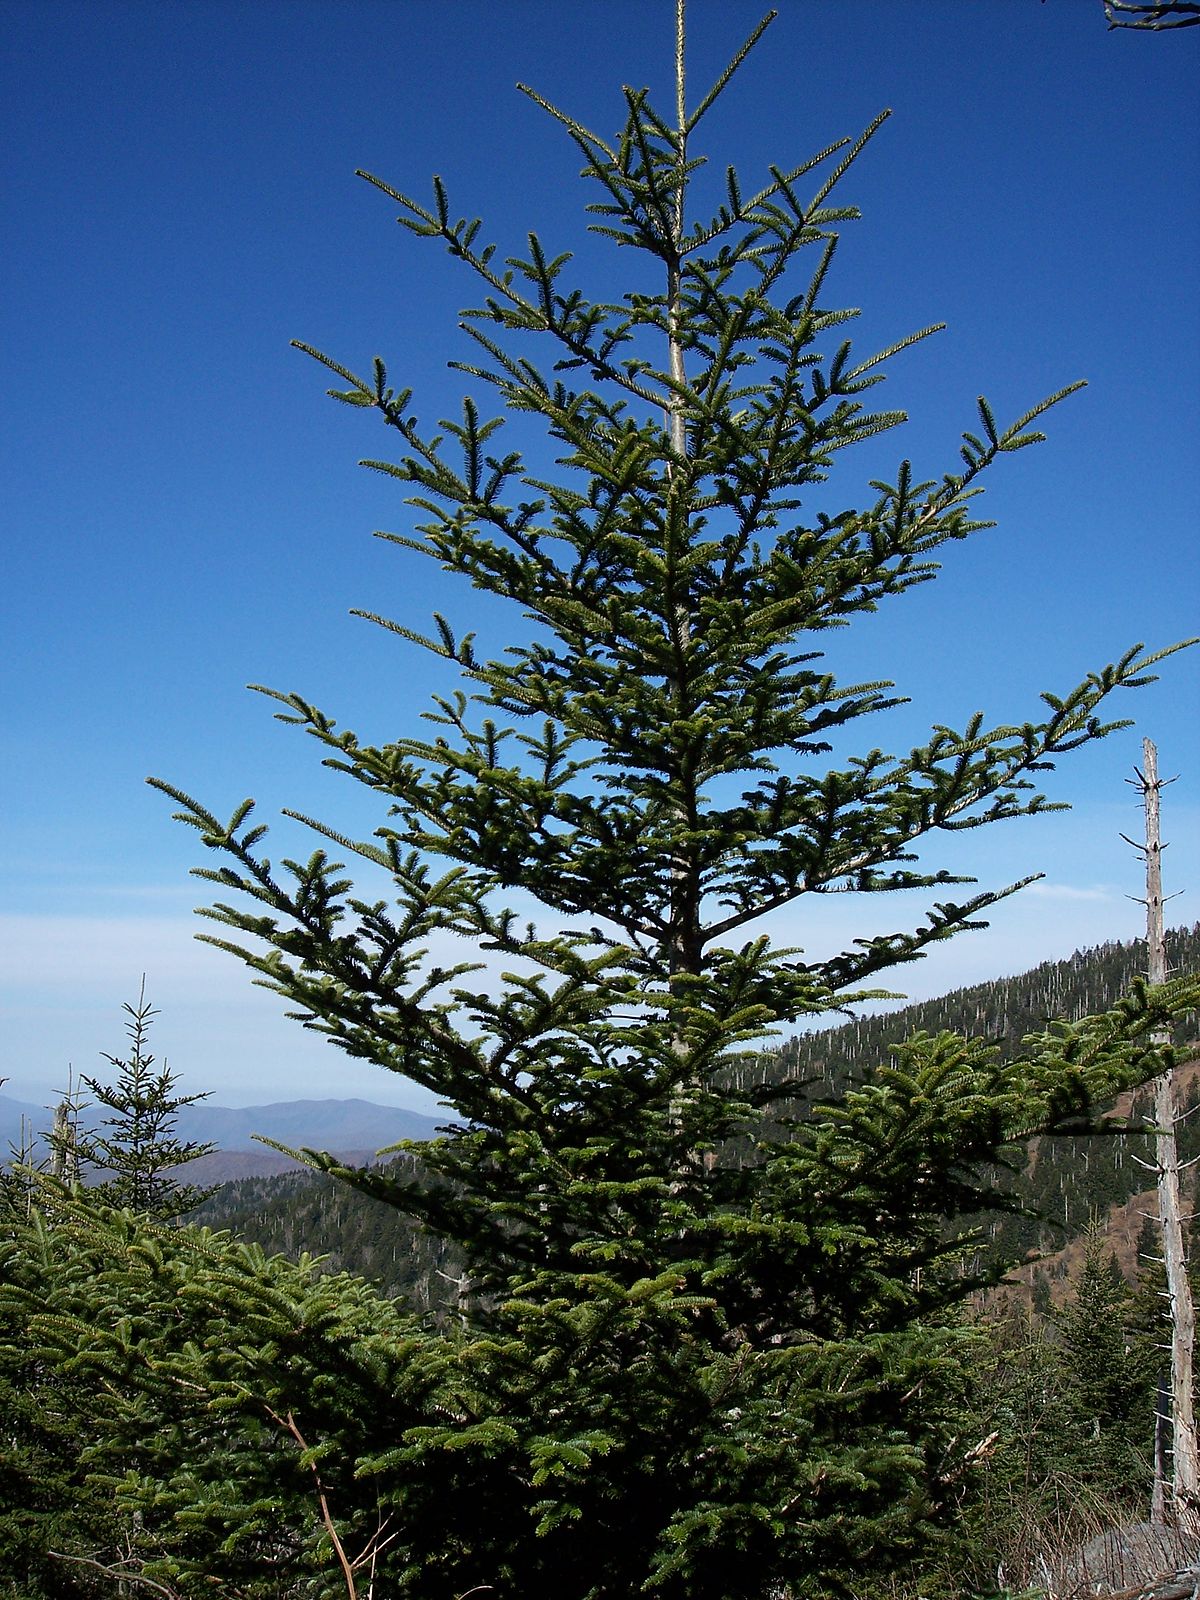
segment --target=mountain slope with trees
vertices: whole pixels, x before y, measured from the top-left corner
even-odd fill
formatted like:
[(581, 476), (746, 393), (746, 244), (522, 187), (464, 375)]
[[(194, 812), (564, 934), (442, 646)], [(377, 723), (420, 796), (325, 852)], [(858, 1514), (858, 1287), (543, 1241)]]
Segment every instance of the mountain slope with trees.
[[(418, 1314), (440, 1318), (456, 1309), (461, 1269), (459, 1254), (449, 1243), (433, 1236), (396, 1208), (308, 1169), (276, 1175), (254, 1176), (223, 1183), (191, 1220), (215, 1228), (226, 1229), (267, 1252), (297, 1260), (303, 1253), (322, 1257), (324, 1270), (359, 1274)], [(393, 1163), (412, 1174), (412, 1165), (400, 1159)]]
[[(1014, 976), (969, 986), (940, 997), (787, 1041), (777, 1053), (746, 1063), (738, 1085), (780, 1077), (804, 1079), (818, 1098), (840, 1094), (870, 1066), (889, 1059), (894, 1045), (917, 1032), (979, 1033), (994, 1040), (1003, 1053), (1055, 1017), (1078, 1019), (1110, 1008), (1145, 968), (1144, 941), (1106, 942)], [(458, 1279), (457, 1254), (391, 1206), (309, 1172), (226, 1183), (196, 1215), (210, 1226), (229, 1227), (249, 1241), (293, 1257), (304, 1251), (327, 1256), (331, 1269), (358, 1272), (424, 1311), (454, 1304)], [(988, 1261), (1018, 1261), (1028, 1250), (1054, 1256), (1073, 1240), (1085, 1241), (1093, 1218), (1103, 1220), (1149, 1186), (1147, 1174), (1134, 1157), (1149, 1157), (1148, 1138), (1101, 1136), (1036, 1142), (1012, 1183), (1035, 1217), (1001, 1215), (986, 1220)], [(1200, 972), (1200, 924), (1168, 931), (1168, 957), (1173, 972)], [(1200, 1152), (1200, 1118), (1183, 1123), (1184, 1158)], [(1128, 1102), (1131, 1117), (1149, 1113), (1149, 1092)], [(1193, 1104), (1200, 1087), (1192, 1081)]]
[[(1145, 942), (1110, 942), (1078, 952), (1066, 960), (1044, 963), (1026, 973), (973, 986), (881, 1016), (864, 1018), (829, 1032), (791, 1039), (781, 1053), (778, 1070), (813, 1082), (814, 1095), (838, 1094), (863, 1071), (888, 1058), (895, 1043), (914, 1033), (947, 1030), (987, 1037), (1005, 1059), (1019, 1049), (1021, 1038), (1056, 1019), (1075, 1020), (1112, 1004), (1146, 969)], [(1105, 1217), (1153, 1184), (1138, 1159), (1153, 1159), (1149, 1135), (1095, 1136), (1036, 1140), (1020, 1158), (1011, 1185), (1035, 1216), (997, 1215), (987, 1219), (987, 1259), (1011, 1261), (1030, 1251), (1053, 1253), (1086, 1231), (1095, 1216)], [(1190, 974), (1200, 973), (1200, 924), (1168, 931), (1167, 956), (1170, 972)], [(1141, 1124), (1150, 1116), (1152, 1095), (1148, 1091), (1123, 1098), (1119, 1108), (1132, 1123)], [(1200, 1152), (1200, 1126), (1193, 1116), (1181, 1125), (1181, 1150), (1184, 1160)], [(1190, 1023), (1175, 1033), (1179, 1045), (1195, 1042), (1195, 1026)], [(1189, 1105), (1194, 1105), (1200, 1090), (1193, 1075), (1189, 1080)]]

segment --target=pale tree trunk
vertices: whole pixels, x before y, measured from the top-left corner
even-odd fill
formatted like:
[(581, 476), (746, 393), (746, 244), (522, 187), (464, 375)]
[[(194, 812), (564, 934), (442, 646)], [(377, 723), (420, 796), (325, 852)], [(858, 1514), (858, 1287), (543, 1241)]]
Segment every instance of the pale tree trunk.
[[(1195, 1318), (1185, 1250), (1176, 1131), (1180, 1113), (1174, 1070), (1156, 1079), (1154, 1110), (1159, 1207), (1171, 1331), (1171, 1485), (1168, 1493), (1160, 1451), (1156, 1449), (1155, 1485), (1151, 1510), (1151, 1522), (1180, 1521), (1195, 1526), (1200, 1502), (1193, 1387), (1193, 1363)], [(1166, 978), (1161, 860), (1160, 783), (1156, 747), (1150, 739), (1143, 740), (1143, 771), (1139, 776), (1146, 818), (1145, 844), (1138, 847), (1145, 856), (1148, 963), (1149, 982), (1160, 985)]]
[[(685, 171), (687, 148), (686, 94), (685, 89), (685, 0), (676, 0), (676, 40), (675, 63), (678, 167), (679, 180), (675, 195), (673, 239), (676, 257), (669, 270), (668, 308), (670, 375), (675, 382), (682, 384), (686, 378), (682, 344), (679, 334), (681, 311), (680, 254), (682, 250), (685, 209)], [(670, 430), (672, 446), (680, 457), (686, 456), (686, 433), (681, 401), (678, 396), (673, 396), (670, 405)]]
[(72, 1096), (68, 1091), (68, 1096), (55, 1108), (53, 1130), (51, 1136), (51, 1176), (68, 1184), (73, 1184), (79, 1180), (79, 1165)]
[[(675, 192), (671, 234), (672, 255), (667, 264), (668, 371), (673, 382), (681, 386), (687, 381), (682, 334), (682, 258), (686, 184), (687, 130), (685, 75), (685, 0), (676, 0), (675, 78), (676, 96), (676, 137), (678, 184)], [(686, 850), (679, 849), (672, 864), (671, 943), (667, 959), (671, 976), (696, 973), (699, 966), (699, 896), (694, 863)], [(676, 460), (669, 464), (668, 539), (680, 536), (680, 523), (687, 520), (687, 437), (683, 398), (673, 391), (667, 399), (667, 424), (671, 447)], [(679, 658), (676, 698), (678, 714), (686, 716), (686, 665), (683, 659), (691, 639), (691, 620), (686, 600), (676, 597), (673, 612), (673, 648)], [(678, 1129), (694, 1084), (679, 1082), (672, 1100), (672, 1120)], [(693, 796), (680, 793), (677, 821), (685, 827), (695, 824)], [(675, 1051), (682, 1058), (688, 1051), (682, 1036), (676, 1038)]]

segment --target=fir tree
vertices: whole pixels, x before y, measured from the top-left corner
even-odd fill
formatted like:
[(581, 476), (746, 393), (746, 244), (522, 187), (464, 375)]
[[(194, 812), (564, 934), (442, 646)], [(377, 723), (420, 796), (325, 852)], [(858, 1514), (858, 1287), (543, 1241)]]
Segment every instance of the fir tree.
[(148, 1050), (148, 1033), (157, 1012), (146, 999), (144, 978), (137, 1005), (124, 1004), (130, 1048), (126, 1059), (104, 1053), (104, 1057), (116, 1071), (116, 1080), (110, 1085), (85, 1074), (81, 1082), (106, 1114), (96, 1131), (75, 1133), (75, 1157), (97, 1172), (111, 1174), (95, 1185), (103, 1201), (162, 1219), (178, 1217), (197, 1207), (212, 1192), (179, 1181), (178, 1170), (214, 1150), (213, 1144), (180, 1140), (175, 1129), (181, 1109), (207, 1098), (207, 1094), (176, 1095), (176, 1075), (164, 1064), (156, 1070), (154, 1055)]
[[(49, 1358), (43, 1342), (30, 1337), (26, 1309), (9, 1302), (0, 1304), (0, 1559), (0, 1596), (7, 1600), (83, 1600), (102, 1591), (82, 1571), (66, 1569), (49, 1554), (50, 1550), (79, 1550), (111, 1533), (111, 1502), (88, 1483), (79, 1461), (98, 1408), (91, 1374), (68, 1373)], [(52, 1241), (36, 1203), (41, 1177), (30, 1142), (13, 1152), (18, 1168), (0, 1173), (0, 1296), (22, 1288), (39, 1310), (51, 1302), (53, 1274), (47, 1270)]]
[(1061, 1378), (1083, 1481), (1115, 1493), (1132, 1490), (1130, 1512), (1135, 1514), (1147, 1497), (1151, 1471), (1151, 1394), (1131, 1336), (1132, 1305), (1129, 1288), (1100, 1228), (1093, 1226), (1083, 1260), (1072, 1282), (1072, 1293), (1060, 1316)]
[[(947, 1510), (958, 1333), (938, 1320), (972, 1285), (955, 1267), (952, 1219), (1004, 1202), (983, 1172), (1013, 1138), (1092, 1126), (1098, 1101), (1162, 1066), (1150, 1031), (1194, 996), (1182, 982), (1034, 1040), (1008, 1064), (983, 1041), (920, 1036), (835, 1105), (808, 1110), (790, 1141), (762, 1139), (754, 1162), (720, 1160), (735, 1138), (761, 1134), (763, 1106), (797, 1092), (791, 1083), (730, 1089), (736, 1054), (773, 1031), (873, 994), (876, 976), (976, 922), (1008, 889), (937, 902), (921, 926), (867, 940), (822, 963), (773, 947), (758, 926), (768, 914), (835, 890), (947, 889), (969, 881), (916, 858), (940, 834), (1046, 810), (1035, 775), (1118, 725), (1100, 714), (1111, 692), (1147, 682), (1155, 660), (1139, 647), (1013, 724), (944, 726), (907, 754), (832, 755), (900, 701), (889, 682), (838, 683), (821, 661), (822, 637), (934, 576), (937, 553), (983, 527), (971, 504), (990, 465), (1042, 438), (1035, 423), (1068, 389), (1001, 426), (984, 400), (955, 470), (925, 481), (904, 461), (859, 509), (830, 512), (820, 486), (847, 450), (903, 422), (863, 398), (916, 333), (865, 359), (853, 356), (827, 288), (840, 228), (856, 214), (835, 192), (881, 122), (750, 188), (729, 171), (721, 204), (698, 221), (687, 210), (698, 128), (763, 29), (689, 110), (679, 4), (677, 104), (666, 114), (631, 90), (617, 138), (606, 141), (529, 90), (579, 150), (597, 233), (648, 258), (661, 287), (592, 303), (569, 283), (570, 259), (530, 236), (527, 253), (502, 264), (477, 222), (457, 217), (440, 179), (426, 204), (373, 179), (417, 238), (440, 244), (482, 283), (483, 305), (465, 315), (478, 352), (461, 416), (429, 429), (377, 359), (369, 378), (309, 349), (339, 380), (337, 399), (378, 413), (400, 456), (373, 464), (405, 488), (422, 521), (393, 543), (516, 605), (535, 634), (492, 660), (441, 616), (430, 633), (374, 618), (466, 681), (435, 700), (429, 736), (368, 745), (297, 694), (269, 693), (327, 752), (327, 763), (378, 793), (387, 817), (366, 841), (301, 817), (328, 844), (383, 876), (383, 891), (359, 891), (328, 849), (273, 867), (247, 800), (228, 821), (161, 781), (214, 852), (218, 935), (304, 1022), (355, 1055), (421, 1082), (454, 1108), (454, 1126), (419, 1151), (421, 1174), (341, 1173), (456, 1242), (470, 1272), (464, 1329), (440, 1336), (471, 1369), (470, 1395), (399, 1436), (392, 1459), (460, 1463), (448, 1505), (422, 1506), (421, 1543), (443, 1538), (437, 1567), (404, 1561), (414, 1518), (405, 1515), (391, 1556), (397, 1593), (587, 1596), (833, 1595), (915, 1558)], [(509, 416), (541, 418), (558, 454), (555, 476), (528, 465), (478, 398), (490, 392)], [(432, 967), (427, 943), (449, 933), (517, 968), (494, 993), (474, 961)], [(516, 890), (541, 904), (542, 922), (524, 927), (504, 903)]]
[[(61, 1370), (19, 1396), (42, 1403), (41, 1433), (58, 1427), (54, 1518), (39, 1484), (18, 1485), (9, 1518), (0, 1517), (0, 1551), (10, 1528), (31, 1530), (36, 1540), (11, 1570), (41, 1580), (29, 1597), (156, 1591), (173, 1596), (219, 1592), (259, 1600), (299, 1594), (346, 1600), (348, 1592), (330, 1544), (330, 1527), (340, 1528), (352, 1562), (371, 1544), (355, 1536), (358, 1523), (380, 1529), (380, 1480), (369, 1459), (440, 1404), (453, 1404), (413, 1325), (362, 1281), (318, 1275), (310, 1258), (294, 1264), (192, 1227), (169, 1227), (96, 1203), (95, 1192), (42, 1186), (40, 1214), (0, 1231), (0, 1380), (6, 1358), (23, 1349), (27, 1366), (57, 1350), (73, 1381), (64, 1386)], [(383, 1482), (417, 1513), (421, 1488), (402, 1465)], [(427, 1462), (425, 1492), (435, 1496), (445, 1485)], [(40, 1461), (28, 1445), (17, 1461)]]

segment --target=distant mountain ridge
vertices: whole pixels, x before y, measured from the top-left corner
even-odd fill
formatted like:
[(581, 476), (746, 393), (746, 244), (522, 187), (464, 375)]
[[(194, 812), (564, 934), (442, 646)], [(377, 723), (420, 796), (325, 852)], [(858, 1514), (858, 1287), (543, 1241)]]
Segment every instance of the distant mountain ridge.
[(202, 1142), (214, 1142), (223, 1150), (255, 1150), (254, 1135), (263, 1135), (290, 1145), (330, 1149), (367, 1148), (375, 1151), (402, 1139), (429, 1139), (444, 1119), (402, 1108), (383, 1106), (360, 1099), (336, 1100), (303, 1099), (234, 1109), (201, 1102), (181, 1111), (178, 1127), (182, 1138)]
[[(438, 1304), (445, 1248), (388, 1207), (307, 1172), (251, 1137), (258, 1132), (289, 1146), (328, 1149), (353, 1165), (367, 1164), (381, 1148), (403, 1139), (426, 1140), (448, 1119), (354, 1099), (292, 1101), (239, 1109), (199, 1104), (179, 1119), (183, 1138), (217, 1143), (220, 1151), (189, 1166), (186, 1177), (199, 1185), (222, 1184), (199, 1219), (233, 1229), (273, 1250), (328, 1252), (337, 1267), (366, 1272), (425, 1308)], [(751, 1058), (730, 1074), (738, 1084), (781, 1073), (810, 1080), (816, 1098), (840, 1091), (851, 1080), (890, 1055), (896, 1041), (917, 1030), (949, 1029), (993, 1037), (1004, 1054), (1054, 1016), (1072, 1019), (1108, 1008), (1146, 966), (1143, 942), (1107, 942), (1018, 975), (958, 989), (948, 995), (789, 1040), (757, 1063)], [(999, 1216), (986, 1219), (987, 1250), (1006, 1259), (1018, 1259), (1028, 1250), (1055, 1251), (1086, 1228), (1091, 1216), (1115, 1216), (1148, 1181), (1136, 1161), (1137, 1139), (1040, 1140), (1023, 1172), (1011, 1181), (1044, 1217)], [(39, 1128), (49, 1125), (50, 1112), (0, 1095), (0, 1155), (19, 1138), (22, 1112)], [(1171, 971), (1200, 971), (1200, 924), (1168, 930), (1167, 951)], [(1180, 1155), (1200, 1157), (1200, 1116), (1185, 1121)], [(1200, 1067), (1187, 1074), (1187, 1105), (1200, 1105)]]
[[(1144, 942), (1105, 943), (1015, 976), (963, 988), (941, 998), (792, 1039), (757, 1062), (748, 1056), (743, 1071), (730, 1074), (741, 1081), (782, 1074), (810, 1080), (816, 1098), (836, 1093), (875, 1064), (888, 1059), (896, 1042), (917, 1030), (961, 1030), (994, 1038), (1002, 1052), (1012, 1054), (1023, 1034), (1042, 1028), (1055, 1016), (1073, 1019), (1111, 1007), (1145, 965)], [(387, 1205), (314, 1173), (296, 1173), (274, 1177), (248, 1175), (224, 1185), (200, 1211), (196, 1220), (232, 1230), (267, 1249), (295, 1256), (305, 1250), (327, 1255), (330, 1268), (365, 1273), (423, 1313), (452, 1310), (450, 1286), (458, 1275), (454, 1250)], [(1140, 1152), (1137, 1138), (1043, 1139), (1020, 1174), (1006, 1181), (1048, 1219), (1002, 1215), (983, 1219), (986, 1253), (993, 1259), (1018, 1260), (1029, 1250), (1056, 1252), (1086, 1231), (1092, 1216), (1119, 1220), (1148, 1178), (1134, 1158)], [(1169, 931), (1168, 960), (1172, 971), (1200, 970), (1200, 926)], [(1185, 1122), (1180, 1155), (1200, 1157), (1200, 1116)], [(1188, 1105), (1200, 1102), (1199, 1066), (1186, 1076)], [(1067, 1270), (1065, 1260), (1046, 1264), (1060, 1276)], [(1131, 1254), (1125, 1239), (1122, 1257), (1127, 1265)]]
[[(188, 1166), (188, 1180), (203, 1185), (235, 1178), (284, 1172), (297, 1164), (255, 1141), (254, 1135), (262, 1135), (294, 1148), (305, 1147), (327, 1150), (360, 1164), (372, 1160), (378, 1151), (403, 1139), (430, 1139), (444, 1120), (404, 1108), (376, 1104), (361, 1099), (323, 1100), (307, 1099), (236, 1108), (200, 1103), (180, 1109), (178, 1135), (186, 1141), (215, 1144), (218, 1150)], [(49, 1109), (0, 1095), (0, 1160), (7, 1159), (10, 1149), (19, 1149), (30, 1132), (43, 1135), (53, 1119)], [(92, 1127), (97, 1119), (84, 1110), (83, 1125)]]

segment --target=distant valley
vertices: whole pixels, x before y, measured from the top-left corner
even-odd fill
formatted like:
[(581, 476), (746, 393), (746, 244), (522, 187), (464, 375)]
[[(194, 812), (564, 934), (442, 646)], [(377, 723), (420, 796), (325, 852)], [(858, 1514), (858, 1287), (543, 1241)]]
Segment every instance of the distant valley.
[[(372, 1161), (379, 1150), (405, 1139), (423, 1140), (432, 1137), (442, 1119), (402, 1108), (380, 1105), (359, 1099), (340, 1100), (299, 1100), (239, 1108), (222, 1107), (204, 1102), (182, 1109), (177, 1123), (180, 1137), (190, 1142), (215, 1144), (217, 1149), (187, 1166), (187, 1181), (203, 1186), (244, 1178), (273, 1175), (298, 1169), (299, 1163), (255, 1140), (257, 1134), (294, 1148), (307, 1147), (329, 1151), (358, 1165)], [(0, 1159), (25, 1147), (31, 1135), (44, 1135), (53, 1120), (50, 1109), (0, 1095)], [(38, 1138), (33, 1153), (40, 1158), (46, 1153), (44, 1137)], [(84, 1109), (83, 1125), (94, 1126), (98, 1118)]]
[[(218, 1150), (186, 1168), (186, 1180), (202, 1187), (221, 1185), (198, 1219), (237, 1231), (272, 1250), (324, 1252), (334, 1267), (363, 1272), (427, 1310), (443, 1298), (447, 1250), (390, 1207), (302, 1169), (301, 1164), (253, 1140), (257, 1133), (289, 1146), (328, 1150), (350, 1165), (369, 1164), (380, 1150), (403, 1139), (430, 1139), (444, 1120), (418, 1112), (351, 1100), (297, 1100), (236, 1109), (202, 1103), (181, 1112), (178, 1131), (187, 1140), (216, 1143)], [(778, 1074), (804, 1081), (813, 1100), (836, 1095), (878, 1062), (889, 1060), (896, 1041), (914, 1031), (954, 1030), (992, 1038), (1003, 1056), (1014, 1052), (1024, 1034), (1045, 1027), (1052, 1017), (1075, 1019), (1111, 1006), (1145, 965), (1144, 945), (1138, 942), (1105, 944), (1021, 974), (956, 991), (946, 996), (791, 1039), (769, 1055), (747, 1058), (730, 1073), (737, 1088)], [(997, 1214), (982, 1220), (984, 1256), (1011, 1261), (1035, 1254), (1055, 1293), (1063, 1285), (1093, 1218), (1105, 1223), (1124, 1270), (1133, 1275), (1142, 1214), (1149, 1206), (1143, 1137), (1062, 1139), (1035, 1141), (1018, 1172), (1003, 1178), (1002, 1186), (1016, 1188), (1034, 1213)], [(22, 1128), (46, 1129), (50, 1111), (0, 1095), (0, 1157), (21, 1140)], [(1200, 924), (1168, 931), (1168, 964), (1173, 972), (1200, 970)], [(1183, 1159), (1200, 1158), (1200, 1118), (1185, 1121), (1180, 1144)], [(1188, 1109), (1200, 1106), (1199, 1063), (1183, 1071), (1181, 1087)], [(1143, 1101), (1121, 1110), (1144, 1111)]]
[[(992, 1038), (1003, 1055), (1013, 1054), (1025, 1034), (1044, 1028), (1052, 1017), (1076, 1019), (1112, 1006), (1146, 964), (1144, 944), (1108, 943), (1012, 977), (962, 989), (941, 998), (791, 1039), (772, 1055), (744, 1060), (742, 1085), (781, 1075), (803, 1081), (813, 1101), (841, 1094), (850, 1083), (892, 1055), (896, 1041), (915, 1031), (954, 1030)], [(196, 1220), (232, 1230), (272, 1252), (322, 1254), (330, 1269), (364, 1273), (423, 1313), (444, 1314), (453, 1303), (449, 1290), (459, 1271), (456, 1253), (389, 1205), (308, 1171), (269, 1176), (266, 1167), (234, 1175), (198, 1212)], [(1093, 1219), (1103, 1226), (1129, 1279), (1136, 1277), (1138, 1239), (1145, 1211), (1153, 1209), (1152, 1178), (1138, 1162), (1149, 1154), (1144, 1136), (1088, 1137), (1037, 1140), (1014, 1172), (998, 1175), (999, 1186), (1016, 1190), (1034, 1213), (999, 1213), (979, 1219), (981, 1260), (1027, 1261), (1016, 1286), (1031, 1297), (1038, 1277), (1050, 1299), (1066, 1293), (1068, 1275), (1079, 1265)], [(1166, 944), (1171, 971), (1200, 970), (1200, 925), (1170, 930)], [(1181, 1157), (1200, 1157), (1200, 1119), (1193, 1115), (1182, 1126)], [(1182, 1071), (1181, 1092), (1188, 1107), (1200, 1105), (1199, 1063)], [(1121, 1108), (1126, 1112), (1149, 1109), (1143, 1097), (1135, 1107), (1130, 1096)], [(1196, 1168), (1186, 1179), (1190, 1199)]]

